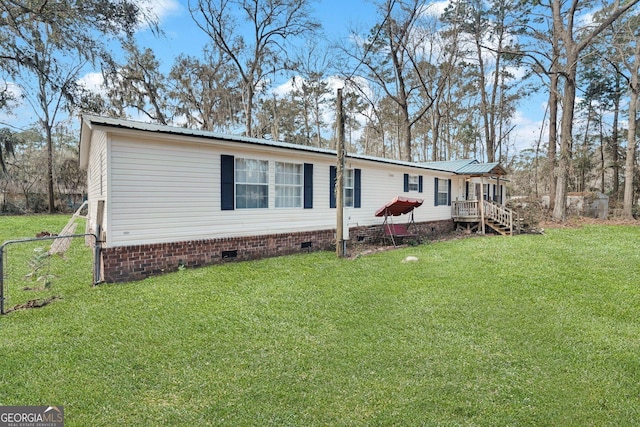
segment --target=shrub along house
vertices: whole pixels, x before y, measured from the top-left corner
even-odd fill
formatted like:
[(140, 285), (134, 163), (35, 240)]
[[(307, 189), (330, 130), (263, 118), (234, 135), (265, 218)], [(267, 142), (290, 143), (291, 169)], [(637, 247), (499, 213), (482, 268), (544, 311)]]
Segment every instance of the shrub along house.
[[(82, 117), (80, 147), (80, 164), (88, 172), (88, 232), (100, 232), (102, 242), (102, 280), (109, 282), (134, 280), (187, 266), (200, 266), (233, 259), (243, 260), (330, 248), (335, 242), (336, 215), (334, 190), (336, 151), (300, 145), (87, 115)], [(378, 208), (397, 196), (425, 199), (424, 205), (415, 211), (415, 221), (423, 237), (446, 232), (455, 228), (452, 204), (475, 197), (482, 179), (493, 194), (504, 194), (502, 184), (493, 177), (505, 174), (498, 164), (481, 164), (474, 160), (420, 164), (351, 154), (345, 158), (344, 217), (352, 240), (363, 241), (381, 238), (381, 219), (374, 215)]]

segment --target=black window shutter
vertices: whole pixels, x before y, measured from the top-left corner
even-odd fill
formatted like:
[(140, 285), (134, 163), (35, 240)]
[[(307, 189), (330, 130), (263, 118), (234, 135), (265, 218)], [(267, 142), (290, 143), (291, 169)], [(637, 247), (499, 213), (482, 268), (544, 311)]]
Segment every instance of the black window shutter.
[(469, 195), (470, 185), (469, 181), (466, 181), (465, 186), (465, 200), (469, 200)]
[(336, 200), (335, 187), (337, 174), (337, 170), (336, 166), (330, 166), (330, 177), (329, 186), (330, 204), (330, 208), (336, 208)]
[(304, 209), (309, 209), (313, 208), (313, 164), (305, 163), (304, 164)]
[(438, 206), (438, 178), (435, 178), (434, 181), (434, 206)]
[(354, 208), (360, 208), (361, 206), (361, 169), (354, 169)]
[(423, 193), (423, 177), (421, 174), (419, 177), (419, 193)]
[(409, 192), (409, 174), (404, 173), (404, 192)]
[(496, 188), (496, 184), (493, 184), (493, 199), (492, 199), (495, 203), (497, 200), (497, 195)]
[(448, 181), (448, 198), (447, 202), (448, 206), (451, 206), (452, 198), (452, 191), (451, 193), (452, 185), (452, 181), (450, 178)]
[(234, 156), (226, 155), (221, 155), (221, 210), (234, 210), (234, 173), (235, 167)]

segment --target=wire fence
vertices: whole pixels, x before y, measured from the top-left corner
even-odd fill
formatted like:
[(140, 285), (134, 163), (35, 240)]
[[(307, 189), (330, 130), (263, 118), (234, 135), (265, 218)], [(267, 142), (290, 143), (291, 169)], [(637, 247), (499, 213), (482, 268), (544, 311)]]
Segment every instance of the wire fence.
[[(70, 234), (57, 236), (46, 236), (29, 239), (11, 240), (0, 245), (0, 314), (5, 314), (15, 310), (42, 306), (71, 292), (79, 286), (98, 283), (100, 279), (99, 261), (100, 257), (100, 243), (94, 234)], [(60, 247), (60, 241), (65, 241), (65, 251), (51, 250)], [(85, 244), (87, 237), (96, 244), (91, 248)]]

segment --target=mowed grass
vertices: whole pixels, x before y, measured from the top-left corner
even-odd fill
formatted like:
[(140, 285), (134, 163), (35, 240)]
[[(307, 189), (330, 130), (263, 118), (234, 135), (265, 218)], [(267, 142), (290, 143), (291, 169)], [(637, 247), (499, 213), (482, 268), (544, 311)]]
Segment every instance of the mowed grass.
[[(134, 283), (90, 287), (90, 253), (80, 245), (76, 255), (68, 255), (65, 272), (80, 279), (55, 278), (50, 291), (63, 297), (44, 308), (12, 312), (0, 319), (0, 405), (64, 405), (66, 426), (152, 425), (385, 425), (493, 426), (497, 425), (640, 426), (640, 227), (630, 226), (591, 226), (578, 229), (552, 229), (545, 235), (476, 238), (427, 244), (348, 260), (336, 259), (333, 253), (315, 253), (182, 271)], [(401, 263), (408, 254), (419, 258), (419, 262)], [(0, 240), (17, 237), (8, 232)], [(60, 229), (68, 218), (59, 217)]]

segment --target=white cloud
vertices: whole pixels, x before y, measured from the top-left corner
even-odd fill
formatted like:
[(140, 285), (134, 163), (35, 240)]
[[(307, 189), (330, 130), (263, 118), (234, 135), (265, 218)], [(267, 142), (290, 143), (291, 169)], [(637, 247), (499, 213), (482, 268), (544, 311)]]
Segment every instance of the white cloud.
[(19, 101), (22, 97), (23, 93), (23, 89), (18, 85), (12, 82), (0, 80), (0, 90), (8, 92), (14, 100)]
[(273, 95), (274, 95), (278, 98), (281, 98), (287, 95), (294, 90), (294, 80), (295, 78), (288, 80), (272, 89), (271, 91)]
[[(169, 17), (182, 14), (184, 9), (178, 0), (137, 0), (138, 5), (143, 12), (143, 16), (147, 16), (152, 20), (156, 19), (162, 28), (162, 25)], [(138, 31), (144, 31), (148, 29), (147, 23), (144, 20), (138, 23)]]
[(180, 14), (183, 8), (179, 2), (175, 0), (153, 0), (149, 6), (148, 5), (148, 10), (154, 13), (158, 18), (160, 22), (164, 21), (168, 17)]
[[(535, 148), (540, 138), (540, 134), (543, 123), (542, 121), (536, 121), (525, 115), (524, 111), (517, 111), (512, 121), (512, 123), (515, 127), (513, 131), (513, 139), (515, 146), (517, 152), (526, 149)], [(546, 140), (544, 133), (542, 136), (544, 143)]]
[(592, 27), (596, 25), (595, 17), (595, 13), (593, 12), (587, 12), (577, 18), (577, 23), (579, 27)]
[(87, 89), (95, 93), (104, 93), (105, 91), (104, 84), (104, 80), (102, 74), (97, 72), (91, 72), (78, 79), (78, 83), (85, 87)]
[(428, 15), (438, 18), (444, 13), (445, 9), (449, 6), (450, 2), (449, 0), (445, 0), (441, 1), (436, 1), (424, 6), (423, 14)]

